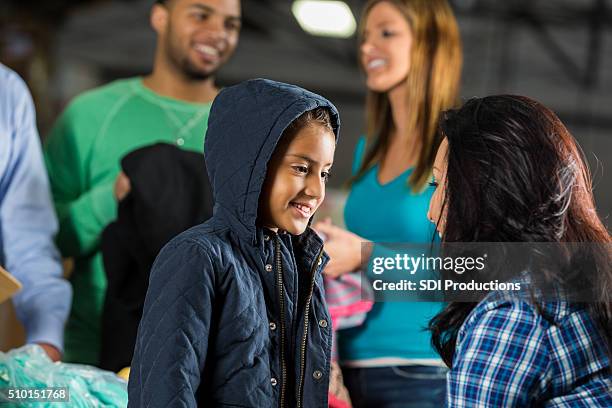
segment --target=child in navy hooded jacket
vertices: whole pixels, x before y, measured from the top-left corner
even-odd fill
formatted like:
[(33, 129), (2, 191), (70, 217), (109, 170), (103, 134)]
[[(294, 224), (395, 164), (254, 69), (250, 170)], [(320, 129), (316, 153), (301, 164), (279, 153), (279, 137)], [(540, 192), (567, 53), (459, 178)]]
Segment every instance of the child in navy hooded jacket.
[(295, 86), (259, 79), (245, 82), (222, 90), (213, 103), (205, 143), (205, 157), (215, 203), (212, 219), (181, 234), (164, 247), (154, 264), (135, 349), (129, 383), (129, 407), (230, 407), (326, 407), (330, 365), (331, 323), (325, 303), (321, 273), (328, 259), (321, 240), (309, 226), (311, 217), (323, 199), (339, 128), (338, 111), (327, 99)]

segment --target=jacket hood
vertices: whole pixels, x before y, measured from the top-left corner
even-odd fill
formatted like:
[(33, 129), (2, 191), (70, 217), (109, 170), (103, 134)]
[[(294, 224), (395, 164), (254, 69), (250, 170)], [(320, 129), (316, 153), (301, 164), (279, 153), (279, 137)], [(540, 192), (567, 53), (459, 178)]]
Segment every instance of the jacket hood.
[(334, 105), (326, 99), (316, 94), (296, 86), (264, 79), (254, 79), (223, 89), (214, 100), (209, 118), (204, 147), (206, 165), (210, 182), (212, 186), (214, 200), (213, 219), (219, 220), (220, 218), (243, 237), (256, 242), (256, 224), (259, 198), (265, 178), (268, 163), (284, 131), (288, 125), (305, 112), (321, 107), (327, 108), (330, 114), (333, 130), (337, 140), (339, 133), (339, 114)]

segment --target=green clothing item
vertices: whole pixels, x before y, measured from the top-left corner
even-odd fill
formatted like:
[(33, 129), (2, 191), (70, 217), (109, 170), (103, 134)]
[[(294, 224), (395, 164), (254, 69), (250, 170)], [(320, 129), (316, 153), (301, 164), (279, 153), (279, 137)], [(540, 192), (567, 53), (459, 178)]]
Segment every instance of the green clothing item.
[(72, 308), (65, 335), (65, 361), (97, 365), (100, 347), (101, 319), (106, 287), (106, 278), (99, 246), (102, 230), (116, 218), (117, 204), (113, 194), (115, 181), (120, 170), (120, 160), (126, 154), (141, 147), (159, 142), (174, 143), (186, 149), (202, 152), (211, 104), (196, 104), (160, 96), (145, 87), (140, 77), (116, 81), (83, 94), (73, 100), (59, 118), (46, 141), (45, 158), (60, 226), (57, 243), (64, 257), (73, 257), (76, 265), (70, 279), (74, 292)]

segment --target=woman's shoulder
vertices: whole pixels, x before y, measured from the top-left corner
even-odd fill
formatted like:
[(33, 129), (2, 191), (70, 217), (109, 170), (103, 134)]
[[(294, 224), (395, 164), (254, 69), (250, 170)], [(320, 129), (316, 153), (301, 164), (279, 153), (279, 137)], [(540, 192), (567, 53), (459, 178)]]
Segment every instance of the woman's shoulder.
[(576, 314), (580, 315), (586, 312), (583, 305), (562, 300), (554, 301), (555, 300), (537, 302), (530, 298), (527, 293), (512, 294), (496, 291), (488, 294), (484, 299), (479, 302), (466, 319), (464, 324), (464, 328), (468, 327), (481, 320), (485, 317), (500, 318), (511, 317), (515, 319), (540, 325), (545, 328), (555, 325), (559, 325), (570, 316)]
[(494, 292), (489, 294), (474, 307), (465, 320), (459, 332), (458, 342), (466, 338), (472, 336), (475, 331), (483, 333), (495, 332), (498, 333), (507, 330), (525, 330), (526, 327), (537, 328), (541, 324), (540, 319), (535, 309), (524, 300), (514, 297), (500, 295)]
[(367, 139), (365, 135), (361, 135), (358, 139), (354, 151), (352, 169), (352, 174), (355, 175), (358, 171), (361, 165), (365, 155), (366, 147), (367, 143)]
[(363, 134), (358, 137), (357, 142), (355, 146), (355, 152), (358, 153), (363, 153), (365, 149), (367, 143), (367, 139), (366, 135)]
[[(492, 292), (479, 302), (466, 319), (458, 334), (458, 343), (474, 337), (490, 337), (499, 341), (507, 341), (519, 343), (524, 343), (525, 347), (537, 344), (550, 353), (555, 354), (560, 350), (567, 350), (574, 347), (571, 343), (582, 343), (586, 354), (592, 348), (597, 348), (603, 341), (599, 328), (583, 304), (560, 300), (553, 300), (537, 302), (524, 296), (509, 295)], [(576, 341), (568, 343), (566, 339), (572, 339)]]

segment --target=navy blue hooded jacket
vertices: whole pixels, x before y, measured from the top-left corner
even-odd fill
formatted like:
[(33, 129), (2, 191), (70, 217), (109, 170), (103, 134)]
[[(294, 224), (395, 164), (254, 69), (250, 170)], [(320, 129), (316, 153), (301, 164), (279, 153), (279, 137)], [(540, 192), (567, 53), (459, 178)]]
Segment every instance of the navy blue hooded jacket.
[(338, 136), (339, 121), (337, 109), (324, 98), (295, 86), (259, 79), (245, 82), (222, 90), (213, 103), (205, 143), (205, 157), (215, 203), (212, 219), (179, 235), (162, 249), (153, 267), (134, 354), (129, 382), (129, 407), (327, 407), (331, 343), (331, 320), (325, 304), (321, 271), (328, 259), (321, 240), (310, 227), (300, 236), (273, 232), (256, 225), (259, 198), (269, 161), (285, 128), (304, 112), (323, 106), (330, 111), (334, 132)]

